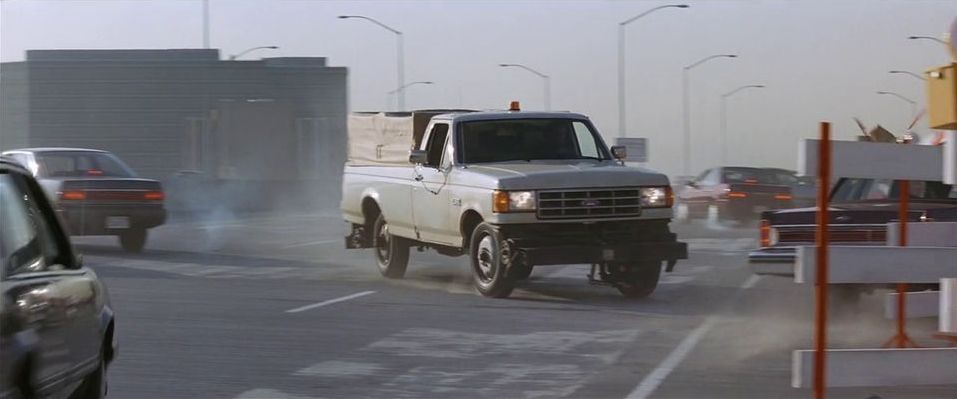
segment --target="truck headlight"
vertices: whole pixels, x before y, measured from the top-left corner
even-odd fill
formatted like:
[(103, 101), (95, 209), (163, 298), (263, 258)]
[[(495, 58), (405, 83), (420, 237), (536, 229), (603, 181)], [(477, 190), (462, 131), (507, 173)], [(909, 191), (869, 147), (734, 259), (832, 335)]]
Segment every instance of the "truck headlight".
[(673, 202), (673, 195), (669, 186), (664, 186), (660, 187), (643, 187), (639, 189), (640, 203), (642, 207), (657, 208), (671, 207)]
[(497, 190), (493, 192), (493, 211), (497, 213), (518, 212), (523, 212), (534, 211), (536, 208), (536, 197), (534, 191), (503, 191)]

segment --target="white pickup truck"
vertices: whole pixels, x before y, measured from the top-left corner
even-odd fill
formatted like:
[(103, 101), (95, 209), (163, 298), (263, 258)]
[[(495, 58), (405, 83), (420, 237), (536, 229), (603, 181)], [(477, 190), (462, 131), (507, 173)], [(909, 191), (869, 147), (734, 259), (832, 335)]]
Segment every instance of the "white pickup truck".
[(624, 146), (608, 149), (587, 116), (563, 112), (511, 112), (430, 111), (391, 114), (353, 113), (349, 121), (349, 159), (344, 169), (341, 210), (352, 231), (345, 239), (347, 248), (373, 248), (380, 273), (389, 278), (402, 278), (408, 265), (410, 246), (431, 248), (447, 256), (469, 256), (476, 289), (484, 296), (508, 297), (517, 281), (528, 277), (534, 265), (591, 264), (589, 282), (616, 287), (626, 297), (646, 297), (656, 289), (663, 263), (670, 272), (678, 259), (687, 259), (687, 249), (669, 229), (673, 197), (667, 176), (651, 170), (623, 166)]

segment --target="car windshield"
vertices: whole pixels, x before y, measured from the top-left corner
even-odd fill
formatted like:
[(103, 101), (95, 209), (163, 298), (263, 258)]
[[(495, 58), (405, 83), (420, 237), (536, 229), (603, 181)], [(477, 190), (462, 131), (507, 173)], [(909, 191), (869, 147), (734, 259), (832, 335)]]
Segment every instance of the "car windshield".
[(747, 168), (733, 167), (731, 168), (725, 168), (723, 172), (723, 181), (727, 183), (742, 183), (757, 184), (780, 185), (789, 185), (797, 183), (797, 178), (791, 173), (782, 170), (755, 168)]
[(133, 171), (114, 156), (108, 153), (98, 152), (70, 151), (37, 152), (36, 157), (38, 165), (38, 176), (51, 178), (60, 177), (135, 177)]
[(604, 146), (587, 124), (579, 120), (561, 119), (512, 119), (504, 120), (471, 121), (461, 123), (461, 144), (464, 151), (464, 163), (482, 163), (512, 161), (591, 159), (598, 160), (609, 159)]
[[(832, 201), (837, 202), (880, 201), (898, 199), (900, 194), (898, 182), (886, 179), (841, 179), (832, 195)], [(940, 182), (932, 181), (910, 181), (909, 195), (910, 199), (927, 200), (941, 200), (949, 202), (957, 202), (957, 187)]]

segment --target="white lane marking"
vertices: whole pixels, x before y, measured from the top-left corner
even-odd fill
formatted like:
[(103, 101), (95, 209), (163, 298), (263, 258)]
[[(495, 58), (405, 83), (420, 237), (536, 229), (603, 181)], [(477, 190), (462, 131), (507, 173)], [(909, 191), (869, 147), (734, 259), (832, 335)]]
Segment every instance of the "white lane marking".
[(287, 313), (296, 313), (312, 309), (329, 305), (373, 294), (376, 292), (374, 291), (365, 291), (357, 293), (325, 301), (296, 308), (284, 311)]
[(752, 288), (761, 280), (762, 276), (752, 274), (740, 287), (740, 289), (744, 290)]
[(300, 247), (319, 245), (326, 244), (337, 243), (341, 243), (344, 241), (341, 239), (336, 239), (332, 240), (323, 240), (307, 242), (288, 245), (281, 247), (281, 249), (288, 249)]
[(653, 371), (641, 381), (639, 385), (625, 398), (629, 399), (645, 399), (649, 397), (667, 377), (688, 355), (709, 330), (713, 328), (718, 319), (714, 315), (707, 319), (687, 336), (682, 341)]
[[(641, 381), (637, 387), (625, 399), (647, 399), (690, 353), (700, 341), (714, 326), (718, 320), (718, 316), (710, 316), (681, 341), (653, 371)], [(746, 281), (739, 286), (739, 291), (749, 289), (755, 286), (760, 280), (762, 276), (751, 275)]]

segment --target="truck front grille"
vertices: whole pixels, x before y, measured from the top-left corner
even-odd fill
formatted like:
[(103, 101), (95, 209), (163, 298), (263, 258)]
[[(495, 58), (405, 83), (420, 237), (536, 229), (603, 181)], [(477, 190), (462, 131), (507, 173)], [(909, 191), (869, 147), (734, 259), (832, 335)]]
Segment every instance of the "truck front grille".
[(639, 216), (641, 212), (639, 190), (635, 188), (620, 188), (616, 189), (543, 191), (538, 192), (538, 218), (543, 219), (598, 218), (627, 217)]

